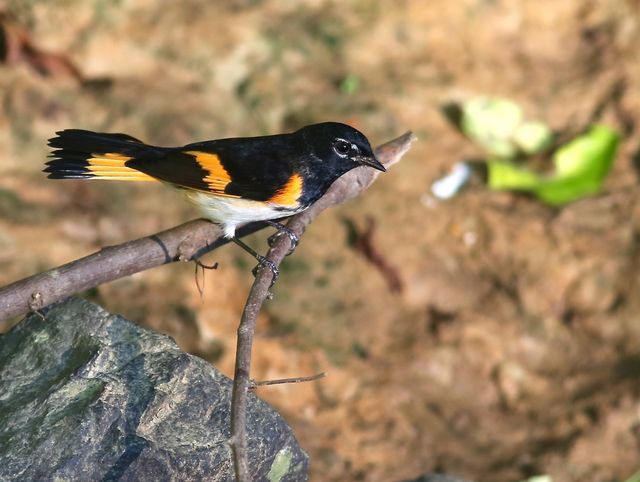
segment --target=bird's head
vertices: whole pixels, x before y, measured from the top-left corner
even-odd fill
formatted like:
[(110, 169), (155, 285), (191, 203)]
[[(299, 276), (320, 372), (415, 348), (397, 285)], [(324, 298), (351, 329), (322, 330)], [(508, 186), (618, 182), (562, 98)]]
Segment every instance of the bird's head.
[(376, 158), (369, 142), (365, 136), (358, 130), (345, 124), (333, 122), (327, 122), (307, 126), (301, 129), (296, 133), (302, 135), (306, 143), (320, 160), (327, 163), (338, 171), (346, 172), (358, 166), (365, 165), (386, 173), (385, 168)]

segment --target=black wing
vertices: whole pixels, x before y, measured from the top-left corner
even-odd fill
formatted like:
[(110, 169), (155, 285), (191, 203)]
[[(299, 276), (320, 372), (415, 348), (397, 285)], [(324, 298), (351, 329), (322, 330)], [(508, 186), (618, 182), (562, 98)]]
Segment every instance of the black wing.
[[(235, 138), (201, 142), (169, 150), (159, 159), (131, 159), (126, 165), (150, 176), (181, 187), (189, 188), (224, 196), (237, 197), (259, 201), (271, 201), (289, 185), (289, 191), (297, 186), (299, 182), (292, 183), (296, 165), (304, 158), (303, 146), (290, 133), (272, 136), (245, 138)], [(292, 199), (293, 192), (287, 198)]]

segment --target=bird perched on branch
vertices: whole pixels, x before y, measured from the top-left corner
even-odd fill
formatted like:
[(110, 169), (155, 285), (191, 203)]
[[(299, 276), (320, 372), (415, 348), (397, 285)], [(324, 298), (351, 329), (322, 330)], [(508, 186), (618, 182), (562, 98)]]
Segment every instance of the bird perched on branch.
[(236, 226), (255, 221), (265, 221), (290, 237), (294, 248), (297, 241), (296, 234), (272, 220), (286, 217), (305, 210), (323, 195), (334, 181), (352, 169), (362, 165), (385, 171), (384, 167), (376, 158), (366, 137), (356, 129), (341, 123), (327, 122), (304, 127), (292, 133), (258, 137), (230, 138), (198, 142), (179, 147), (159, 147), (146, 144), (126, 134), (100, 133), (76, 129), (62, 130), (48, 142), (53, 149), (45, 171), (51, 179), (93, 179), (131, 181), (160, 181), (180, 190), (191, 202), (198, 206), (205, 217), (221, 226), (225, 237), (230, 238), (257, 259), (259, 263), (271, 267), (275, 278), (278, 272), (274, 265), (235, 236)]

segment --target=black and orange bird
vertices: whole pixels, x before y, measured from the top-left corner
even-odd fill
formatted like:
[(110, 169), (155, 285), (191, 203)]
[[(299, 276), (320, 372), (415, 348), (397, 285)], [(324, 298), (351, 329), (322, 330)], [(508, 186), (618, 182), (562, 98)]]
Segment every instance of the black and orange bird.
[(307, 126), (291, 133), (257, 137), (229, 138), (198, 142), (179, 147), (160, 147), (146, 144), (130, 135), (115, 133), (100, 133), (76, 129), (61, 130), (49, 142), (52, 152), (44, 170), (50, 179), (93, 179), (131, 181), (159, 181), (178, 189), (201, 210), (205, 218), (221, 226), (225, 237), (230, 238), (253, 256), (262, 264), (269, 266), (277, 277), (275, 266), (244, 243), (235, 236), (236, 227), (249, 222), (265, 221), (291, 237), (293, 246), (297, 243), (294, 233), (272, 220), (283, 218), (305, 210), (323, 195), (334, 181), (347, 172), (359, 166), (368, 166), (381, 171), (385, 169), (375, 156), (367, 138), (356, 129), (341, 123), (327, 122)]

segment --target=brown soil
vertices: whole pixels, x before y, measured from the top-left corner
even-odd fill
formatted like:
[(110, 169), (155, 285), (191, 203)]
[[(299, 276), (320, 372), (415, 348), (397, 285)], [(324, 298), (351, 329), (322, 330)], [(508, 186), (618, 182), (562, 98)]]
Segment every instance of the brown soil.
[[(329, 372), (320, 382), (259, 389), (259, 394), (283, 412), (311, 456), (313, 481), (402, 480), (429, 471), (446, 471), (480, 481), (515, 481), (533, 474), (552, 474), (554, 482), (625, 480), (640, 466), (640, 198), (635, 164), (640, 161), (640, 138), (637, 121), (640, 110), (640, 3), (636, 0), (513, 0), (259, 1), (106, 2), (101, 0), (3, 1), (13, 29), (22, 28), (41, 56), (13, 55), (0, 70), (0, 284), (91, 253), (99, 247), (155, 232), (196, 216), (179, 196), (159, 186), (47, 181), (40, 172), (49, 136), (66, 126), (124, 132), (164, 146), (224, 136), (280, 132), (309, 122), (332, 119), (354, 123), (377, 144), (411, 128), (421, 140), (403, 161), (359, 199), (323, 215), (307, 232), (297, 252), (285, 262), (274, 296), (261, 317), (254, 353), (254, 378), (265, 379)], [(502, 95), (521, 102), (530, 117), (545, 120), (558, 130), (577, 131), (596, 119), (618, 128), (625, 138), (603, 194), (555, 211), (525, 197), (473, 188), (445, 204), (429, 197), (429, 185), (457, 160), (482, 155), (448, 125), (438, 108), (448, 100), (474, 94)], [(207, 274), (204, 298), (199, 295), (190, 265), (168, 266), (115, 282), (88, 294), (109, 309), (174, 336), (185, 349), (205, 357), (230, 375), (237, 322), (251, 279), (251, 259), (233, 246), (210, 255), (222, 267)], [(365, 230), (368, 217), (375, 221), (372, 243), (405, 288), (393, 293), (383, 273), (349, 244), (349, 232)], [(350, 75), (360, 80), (356, 93), (347, 94), (339, 86)], [(264, 250), (264, 235), (250, 239)]]

